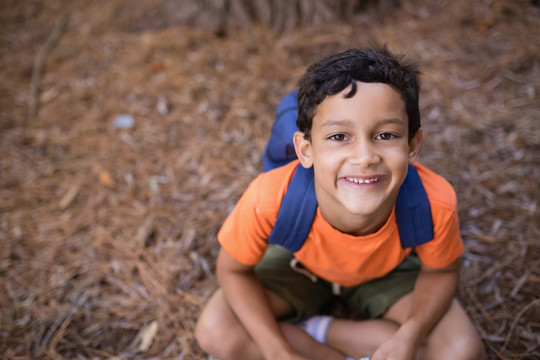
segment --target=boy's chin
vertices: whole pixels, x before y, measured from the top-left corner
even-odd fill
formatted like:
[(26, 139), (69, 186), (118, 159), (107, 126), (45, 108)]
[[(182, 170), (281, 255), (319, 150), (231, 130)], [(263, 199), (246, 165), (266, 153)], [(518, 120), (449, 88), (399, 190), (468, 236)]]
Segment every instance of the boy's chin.
[(360, 198), (353, 202), (351, 200), (352, 197), (346, 197), (342, 203), (349, 214), (355, 217), (371, 218), (375, 220), (387, 220), (391, 213), (395, 203), (395, 199), (386, 196), (382, 198), (377, 197), (373, 199), (367, 198), (362, 199)]
[(367, 206), (347, 206), (346, 208), (353, 219), (354, 218), (361, 218), (372, 219), (372, 221), (386, 221), (390, 215), (391, 211), (393, 207), (391, 206)]

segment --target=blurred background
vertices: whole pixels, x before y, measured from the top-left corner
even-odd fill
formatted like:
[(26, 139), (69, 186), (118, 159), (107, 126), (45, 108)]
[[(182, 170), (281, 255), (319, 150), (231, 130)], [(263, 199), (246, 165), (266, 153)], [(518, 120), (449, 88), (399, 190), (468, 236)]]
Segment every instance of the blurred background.
[(279, 99), (293, 90), (307, 66), (319, 58), (351, 48), (386, 42), (392, 52), (404, 53), (421, 63), (422, 77), (421, 107), (425, 142), (419, 161), (446, 177), (455, 187), (458, 197), (462, 236), (466, 244), (459, 297), (484, 340), (491, 359), (540, 359), (540, 218), (538, 213), (540, 166), (540, 11), (537, 0), (203, 0), (78, 0), (0, 0), (0, 352), (2, 359), (207, 359), (194, 342), (193, 328), (200, 311), (218, 284), (214, 276), (218, 228), (251, 180), (261, 171), (261, 154), (268, 138)]

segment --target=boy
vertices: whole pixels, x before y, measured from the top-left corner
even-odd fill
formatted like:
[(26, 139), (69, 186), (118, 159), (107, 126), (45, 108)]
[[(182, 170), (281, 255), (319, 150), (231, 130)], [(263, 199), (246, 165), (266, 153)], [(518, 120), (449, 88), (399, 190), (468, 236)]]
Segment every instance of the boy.
[[(217, 262), (217, 274), (221, 287), (212, 297), (197, 323), (196, 336), (201, 348), (219, 359), (348, 359), (369, 357), (373, 360), (390, 359), (481, 359), (485, 357), (482, 343), (461, 305), (453, 299), (458, 283), (459, 258), (463, 250), (458, 224), (455, 193), (447, 182), (421, 165), (415, 164), (429, 199), (433, 221), (434, 239), (411, 250), (401, 248), (394, 209), (400, 187), (419, 152), (423, 138), (418, 105), (418, 72), (415, 65), (393, 55), (385, 48), (352, 50), (322, 60), (310, 67), (299, 83), (297, 131), (294, 136), (294, 147), (299, 160), (261, 175), (252, 182), (219, 232), (218, 239), (222, 247)], [(276, 245), (268, 246), (267, 240), (275, 222), (283, 196), (299, 161), (304, 168), (313, 168), (318, 209), (309, 234), (303, 246), (293, 254)], [(323, 307), (336, 298), (361, 315), (361, 320), (336, 319), (319, 315)]]

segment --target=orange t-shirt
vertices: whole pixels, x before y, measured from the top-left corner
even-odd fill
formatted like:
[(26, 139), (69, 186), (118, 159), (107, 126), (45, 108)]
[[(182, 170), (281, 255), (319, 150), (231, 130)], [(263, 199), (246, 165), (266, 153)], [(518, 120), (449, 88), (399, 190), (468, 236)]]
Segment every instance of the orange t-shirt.
[[(383, 227), (375, 233), (365, 236), (356, 236), (343, 233), (331, 226), (322, 216), (318, 208), (311, 230), (303, 246), (294, 255), (304, 266), (317, 276), (344, 286), (353, 286), (385, 275), (398, 266), (412, 250), (401, 247), (394, 210)], [(225, 251), (241, 263), (248, 265), (255, 265), (261, 260), (268, 245), (267, 240), (275, 223), (282, 199), (299, 161), (293, 161), (287, 165), (259, 175), (250, 185), (224, 223), (218, 234), (218, 240)], [(463, 253), (463, 245), (459, 230), (456, 195), (450, 184), (443, 178), (419, 164), (414, 164), (419, 173), (430, 202), (434, 227), (434, 240), (415, 248), (418, 255), (423, 264), (435, 268), (445, 267), (455, 261)]]

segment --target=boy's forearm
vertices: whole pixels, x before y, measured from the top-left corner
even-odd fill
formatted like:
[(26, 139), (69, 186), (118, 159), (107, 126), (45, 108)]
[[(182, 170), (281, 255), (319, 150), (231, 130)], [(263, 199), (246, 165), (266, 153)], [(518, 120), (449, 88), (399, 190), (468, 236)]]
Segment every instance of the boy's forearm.
[(413, 293), (413, 299), (409, 316), (407, 321), (403, 323), (398, 332), (402, 336), (403, 336), (413, 343), (416, 349), (420, 345), (432, 329), (446, 312), (449, 308), (457, 290), (459, 275), (459, 264), (457, 262), (442, 270), (422, 270), (419, 275)]
[[(222, 281), (222, 287), (227, 298), (234, 312), (246, 330), (258, 346), (264, 357), (268, 359), (277, 358), (271, 354), (288, 346), (281, 334), (274, 316), (271, 311), (259, 280), (254, 276), (250, 279), (235, 279), (229, 278), (227, 286)], [(232, 275), (235, 277), (239, 275)]]
[[(262, 285), (260, 281), (256, 276), (254, 272), (233, 271), (225, 265), (220, 266), (220, 260), (218, 259), (217, 275), (229, 305), (253, 340), (256, 344), (265, 358), (279, 358), (282, 352), (292, 351), (292, 349), (282, 336), (275, 318), (271, 310)], [(225, 253), (224, 257), (229, 256)]]

